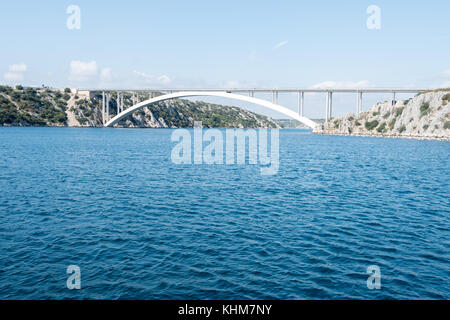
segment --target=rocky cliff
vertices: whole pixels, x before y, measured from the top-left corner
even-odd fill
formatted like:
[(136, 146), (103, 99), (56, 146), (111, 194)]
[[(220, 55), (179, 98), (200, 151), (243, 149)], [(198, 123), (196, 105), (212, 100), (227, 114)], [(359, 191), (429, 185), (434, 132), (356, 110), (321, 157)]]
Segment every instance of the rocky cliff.
[(445, 89), (421, 93), (413, 98), (408, 100), (395, 102), (394, 106), (391, 102), (379, 103), (375, 105), (368, 111), (364, 112), (357, 116), (351, 113), (342, 118), (334, 118), (318, 126), (313, 132), (323, 134), (356, 135), (384, 136), (450, 140), (450, 90)]
[[(100, 92), (94, 92), (89, 97), (79, 95), (68, 89), (62, 90), (55, 90), (31, 88), (0, 86), (0, 126), (59, 126), (82, 127), (102, 127), (101, 104), (102, 97)], [(280, 126), (272, 119), (240, 108), (229, 106), (224, 106), (196, 101), (175, 99), (158, 103), (135, 112), (114, 126), (119, 127), (142, 128), (170, 128), (193, 127), (194, 121), (202, 121), (203, 127), (230, 128), (279, 128)], [(110, 118), (114, 117), (117, 113), (116, 93), (112, 91), (110, 105)], [(125, 108), (133, 105), (131, 94), (124, 93), (124, 100)], [(140, 94), (139, 100), (143, 101), (149, 98), (149, 94)]]

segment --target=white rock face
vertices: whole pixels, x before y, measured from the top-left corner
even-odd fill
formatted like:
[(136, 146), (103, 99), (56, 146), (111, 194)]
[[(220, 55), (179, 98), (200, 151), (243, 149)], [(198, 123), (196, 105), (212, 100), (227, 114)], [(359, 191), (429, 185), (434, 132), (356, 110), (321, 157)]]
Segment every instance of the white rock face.
[(342, 118), (336, 118), (317, 126), (313, 132), (324, 134), (357, 135), (385, 136), (419, 138), (450, 140), (450, 91), (434, 91), (421, 94), (409, 100), (403, 101), (399, 101), (394, 105), (390, 102), (379, 103), (375, 105), (368, 111), (364, 112), (357, 116), (351, 113)]

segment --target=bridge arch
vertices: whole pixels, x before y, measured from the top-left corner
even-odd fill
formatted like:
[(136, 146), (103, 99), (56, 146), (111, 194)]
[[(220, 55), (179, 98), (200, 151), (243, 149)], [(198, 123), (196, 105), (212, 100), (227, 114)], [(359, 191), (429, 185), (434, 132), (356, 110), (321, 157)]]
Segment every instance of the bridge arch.
[(122, 119), (136, 111), (146, 106), (167, 100), (179, 98), (182, 98), (198, 96), (210, 96), (226, 98), (248, 102), (266, 107), (272, 110), (277, 111), (289, 117), (299, 121), (309, 127), (314, 129), (317, 123), (305, 117), (299, 115), (299, 114), (292, 110), (277, 104), (264, 100), (256, 98), (227, 92), (215, 91), (179, 91), (181, 92), (172, 93), (159, 96), (139, 103), (123, 111), (103, 125), (106, 127), (111, 127)]

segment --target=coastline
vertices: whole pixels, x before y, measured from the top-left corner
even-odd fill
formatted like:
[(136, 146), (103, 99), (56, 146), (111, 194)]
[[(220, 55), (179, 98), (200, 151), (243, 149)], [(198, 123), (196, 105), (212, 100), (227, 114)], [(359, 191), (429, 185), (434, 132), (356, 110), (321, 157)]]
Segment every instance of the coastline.
[[(420, 140), (439, 141), (450, 142), (450, 137), (444, 136), (424, 136), (416, 135), (376, 134), (375, 133), (369, 134), (360, 133), (356, 134), (341, 133), (321, 132), (317, 132), (311, 131), (310, 134), (315, 135), (343, 136), (352, 137), (366, 137), (381, 138), (385, 138), (396, 139), (394, 138), (407, 139)], [(70, 126), (66, 125), (42, 126), (27, 126), (5, 125), (0, 125), (0, 128), (63, 128), (86, 129), (134, 129), (132, 130), (147, 129), (194, 129), (191, 127), (170, 128), (158, 127), (119, 127), (107, 128), (100, 126)], [(301, 128), (278, 128), (278, 130), (282, 131), (299, 130), (308, 130)], [(233, 128), (236, 129), (266, 129), (264, 128), (255, 128), (248, 127), (244, 128)], [(228, 128), (222, 127), (221, 126), (213, 129), (226, 129)]]
[(391, 138), (391, 139), (395, 138), (408, 139), (420, 140), (441, 141), (445, 141), (450, 142), (450, 137), (442, 136), (431, 136), (409, 135), (399, 135), (391, 134), (393, 135), (379, 134), (366, 134), (362, 133), (354, 134), (339, 133), (321, 132), (312, 132), (312, 134), (322, 135), (339, 136), (345, 136), (364, 137), (385, 138)]

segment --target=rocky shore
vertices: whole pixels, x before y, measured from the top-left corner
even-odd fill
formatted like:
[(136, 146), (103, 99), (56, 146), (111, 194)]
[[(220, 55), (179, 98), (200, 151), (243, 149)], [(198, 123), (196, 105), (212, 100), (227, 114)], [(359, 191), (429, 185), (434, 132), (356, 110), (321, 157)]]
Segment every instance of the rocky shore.
[(333, 118), (326, 122), (317, 126), (312, 132), (319, 134), (346, 135), (369, 136), (394, 137), (421, 139), (428, 139), (445, 140), (450, 141), (450, 90), (445, 89), (421, 93), (411, 99), (402, 101), (398, 101), (393, 104), (390, 101), (376, 104), (369, 111), (363, 112), (357, 116), (351, 112), (342, 118)]

